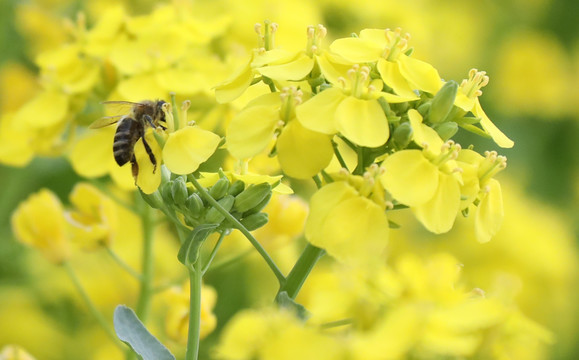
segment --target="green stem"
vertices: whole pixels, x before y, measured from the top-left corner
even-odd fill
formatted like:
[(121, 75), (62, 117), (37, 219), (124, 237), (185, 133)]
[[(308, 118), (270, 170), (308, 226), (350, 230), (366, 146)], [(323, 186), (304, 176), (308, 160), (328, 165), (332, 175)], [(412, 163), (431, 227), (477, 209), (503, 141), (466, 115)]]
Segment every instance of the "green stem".
[(140, 292), (136, 308), (136, 314), (143, 323), (146, 323), (150, 307), (151, 298), (153, 293), (153, 272), (154, 268), (153, 247), (153, 235), (154, 229), (153, 210), (143, 200), (141, 212), (141, 216), (143, 235), (142, 273), (142, 278)]
[(198, 358), (200, 333), (201, 299), (202, 274), (200, 260), (194, 265), (194, 269), (189, 269), (190, 289), (190, 298), (189, 321), (188, 338), (186, 354), (185, 360), (197, 360)]
[(319, 176), (319, 174), (318, 176), (317, 174), (313, 176), (313, 179), (315, 183), (317, 188), (320, 189), (323, 185), (321, 180)]
[(339, 153), (338, 145), (336, 142), (332, 141), (332, 142), (334, 153), (342, 168), (348, 169), (348, 168), (340, 152)]
[(142, 281), (142, 275), (137, 272), (129, 265), (114, 252), (110, 247), (106, 246), (106, 248), (107, 252), (116, 263), (124, 270), (139, 281)]
[(241, 223), (219, 204), (195, 178), (194, 176), (188, 174), (188, 179), (200, 193), (202, 197), (221, 213), (228, 221), (246, 237), (266, 262), (278, 280), (280, 287), (284, 284), (286, 279), (275, 263), (266, 251), (261, 245), (245, 227)]
[(211, 273), (212, 272), (217, 271), (230, 265), (244, 258), (249, 255), (254, 251), (250, 248), (238, 254), (217, 263), (209, 269)]
[(91, 313), (115, 345), (119, 347), (120, 349), (125, 350), (125, 347), (120, 344), (116, 335), (101, 313), (96, 307), (84, 289), (74, 270), (67, 261), (63, 265), (68, 275), (72, 281), (74, 286), (81, 296), (83, 300), (88, 307)]
[(337, 327), (341, 326), (350, 325), (353, 323), (353, 320), (349, 318), (345, 319), (330, 322), (322, 324), (320, 326), (321, 329), (328, 329)]
[(222, 242), (226, 235), (227, 235), (228, 231), (225, 231), (221, 232), (220, 236), (211, 253), (205, 265), (202, 270), (202, 274), (204, 275), (207, 271), (213, 260)]
[(291, 299), (295, 299), (303, 284), (317, 262), (325, 253), (325, 250), (317, 247), (308, 243), (303, 252), (286, 279), (285, 285), (281, 286), (279, 292), (286, 291), (288, 295)]

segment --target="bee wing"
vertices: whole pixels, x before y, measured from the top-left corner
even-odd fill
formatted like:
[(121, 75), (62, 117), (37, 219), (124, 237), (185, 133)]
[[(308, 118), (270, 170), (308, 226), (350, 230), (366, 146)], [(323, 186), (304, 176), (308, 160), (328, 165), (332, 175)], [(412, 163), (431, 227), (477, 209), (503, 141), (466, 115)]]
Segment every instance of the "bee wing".
[(91, 129), (97, 129), (111, 125), (121, 120), (125, 115), (117, 115), (113, 116), (109, 116), (98, 119), (92, 123), (89, 127)]

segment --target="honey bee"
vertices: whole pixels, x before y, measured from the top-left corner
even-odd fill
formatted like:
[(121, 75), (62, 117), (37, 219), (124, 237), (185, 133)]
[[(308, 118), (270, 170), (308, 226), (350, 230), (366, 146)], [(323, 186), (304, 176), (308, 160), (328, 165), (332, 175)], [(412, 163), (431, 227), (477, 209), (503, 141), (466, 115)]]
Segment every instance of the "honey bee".
[(130, 161), (132, 166), (132, 174), (136, 181), (139, 169), (134, 153), (134, 147), (138, 140), (142, 138), (144, 147), (154, 168), (153, 172), (156, 172), (157, 160), (145, 138), (145, 131), (147, 126), (166, 128), (163, 124), (166, 124), (165, 114), (162, 107), (166, 102), (162, 100), (150, 101), (152, 100), (144, 100), (140, 102), (116, 101), (111, 101), (103, 102), (104, 105), (110, 105), (128, 108), (128, 114), (103, 117), (92, 123), (88, 128), (96, 129), (118, 123), (113, 142), (113, 154), (116, 162), (120, 167)]

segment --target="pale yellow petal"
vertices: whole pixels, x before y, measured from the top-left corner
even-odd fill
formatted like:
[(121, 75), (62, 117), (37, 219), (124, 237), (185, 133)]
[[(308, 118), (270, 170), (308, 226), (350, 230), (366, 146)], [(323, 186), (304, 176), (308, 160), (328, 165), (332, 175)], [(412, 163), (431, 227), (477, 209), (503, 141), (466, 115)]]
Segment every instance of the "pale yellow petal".
[(379, 59), (383, 51), (383, 47), (381, 45), (369, 40), (358, 38), (348, 37), (350, 38), (343, 38), (335, 40), (330, 46), (330, 49), (347, 60), (356, 63), (374, 62)]
[(227, 148), (232, 155), (239, 159), (244, 159), (249, 158), (265, 150), (270, 143), (273, 137), (275, 129), (279, 120), (279, 108), (267, 105), (265, 106), (255, 106), (249, 107), (241, 111), (231, 122), (226, 132), (227, 144)]
[(156, 163), (156, 166), (151, 160), (150, 154), (147, 152), (143, 143), (143, 138), (140, 138), (134, 146), (134, 153), (138, 167), (138, 175), (136, 180), (136, 184), (145, 194), (150, 194), (156, 191), (160, 184), (161, 180), (161, 168), (162, 152), (152, 132), (154, 130), (150, 129), (145, 136), (147, 142), (151, 150)]
[(321, 92), (302, 104), (296, 107), (296, 116), (297, 118), (303, 126), (311, 130), (326, 134), (333, 134), (337, 132), (335, 120), (337, 109), (340, 104), (346, 97), (339, 88), (331, 88)]
[(477, 97), (475, 105), (472, 111), (475, 116), (481, 118), (480, 123), (486, 133), (490, 135), (497, 145), (503, 148), (510, 148), (514, 146), (514, 142), (510, 139), (497, 127), (491, 121), (483, 110)]
[(259, 68), (258, 72), (265, 76), (275, 80), (293, 80), (295, 81), (300, 80), (307, 76), (311, 71), (314, 64), (314, 60), (303, 53), (302, 55), (288, 63), (277, 65), (272, 65)]
[(393, 89), (396, 94), (404, 98), (413, 99), (418, 99), (417, 94), (413, 90), (408, 81), (401, 73), (398, 62), (393, 62), (380, 58), (377, 63), (377, 68), (383, 80), (386, 85)]
[(113, 153), (113, 145), (115, 130), (114, 126), (97, 130), (91, 131), (78, 141), (73, 147), (69, 157), (73, 168), (76, 173), (84, 177), (93, 178), (106, 175), (110, 171), (111, 162), (114, 158)]
[(438, 186), (433, 197), (427, 202), (412, 208), (413, 212), (419, 221), (430, 231), (436, 234), (448, 232), (452, 227), (460, 208), (460, 189), (459, 184), (453, 176), (439, 172), (439, 177)]
[(289, 124), (285, 126), (277, 141), (277, 145), (278, 159), (285, 174), (300, 179), (308, 179), (317, 174), (328, 165), (333, 155), (333, 148), (331, 142), (331, 136), (306, 129), (296, 120), (292, 120)]
[(69, 97), (59, 91), (51, 90), (47, 90), (40, 93), (34, 98), (20, 109), (14, 116), (14, 123), (24, 126), (28, 126), (35, 129), (44, 129), (58, 125), (64, 121), (68, 111), (69, 103)]
[(482, 243), (488, 242), (500, 230), (504, 216), (502, 193), (500, 183), (494, 179), (490, 179), (486, 185), (485, 193), (481, 196), (479, 204), (476, 211), (475, 220), (475, 232), (477, 240)]
[(232, 77), (232, 78), (219, 85), (215, 86), (215, 94), (217, 102), (222, 103), (227, 103), (232, 101), (239, 97), (250, 85), (254, 77), (253, 71), (250, 66), (249, 61), (235, 74)]
[(211, 132), (196, 126), (188, 126), (170, 134), (163, 149), (163, 159), (165, 164), (170, 171), (176, 174), (188, 174), (194, 171), (214, 153), (221, 140), (219, 136)]
[(377, 147), (383, 145), (389, 139), (389, 126), (388, 121), (380, 104), (375, 100), (366, 100), (353, 97), (348, 97), (339, 104), (336, 113), (336, 127), (344, 136), (357, 145), (369, 147)]
[(382, 183), (387, 191), (390, 192), (395, 199), (404, 204), (411, 206), (417, 206), (428, 202), (434, 195), (438, 187), (439, 178), (438, 174), (439, 170), (425, 158), (420, 150), (404, 150), (395, 153), (387, 158), (383, 165), (386, 171), (381, 177)]
[(434, 94), (442, 87), (442, 81), (438, 72), (432, 65), (417, 59), (401, 54), (398, 60), (400, 67), (400, 72), (404, 78), (408, 80), (416, 89)]

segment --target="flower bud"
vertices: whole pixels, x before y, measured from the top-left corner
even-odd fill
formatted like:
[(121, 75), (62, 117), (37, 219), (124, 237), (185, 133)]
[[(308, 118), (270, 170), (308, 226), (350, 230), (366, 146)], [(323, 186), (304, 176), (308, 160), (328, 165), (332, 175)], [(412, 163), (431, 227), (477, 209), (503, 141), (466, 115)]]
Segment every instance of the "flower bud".
[(447, 141), (448, 140), (454, 136), (458, 130), (458, 124), (455, 122), (445, 122), (435, 127), (436, 132), (438, 133), (443, 141)]
[(178, 205), (183, 205), (185, 202), (188, 196), (187, 186), (183, 177), (177, 177), (176, 179), (172, 181), (171, 189), (171, 193), (172, 197), (174, 203)]
[[(225, 216), (219, 210), (212, 206), (207, 212), (205, 218), (205, 222), (208, 224), (219, 224), (224, 220)], [(217, 202), (227, 211), (231, 210), (236, 199), (231, 195), (227, 195)]]
[(428, 117), (428, 120), (432, 123), (439, 123), (444, 122), (454, 104), (454, 103), (458, 88), (458, 84), (452, 80), (444, 84), (434, 97), (432, 101)]
[(229, 187), (228, 192), (229, 195), (236, 196), (240, 194), (245, 188), (245, 186), (244, 182), (240, 180), (237, 180)]
[(222, 198), (226, 195), (229, 188), (230, 182), (228, 178), (226, 177), (222, 177), (209, 189), (209, 193), (214, 199), (218, 200)]
[(243, 215), (246, 216), (253, 214), (259, 213), (262, 210), (267, 206), (272, 197), (272, 192), (270, 191), (263, 199), (263, 200), (252, 208), (244, 212)]
[(204, 207), (204, 204), (202, 200), (197, 193), (194, 193), (188, 197), (185, 202), (185, 204), (186, 208), (190, 211), (192, 216), (197, 216), (201, 215), (202, 212)]
[(235, 197), (234, 209), (240, 213), (244, 213), (251, 209), (257, 207), (266, 197), (271, 196), (272, 186), (268, 183), (260, 183), (262, 184), (252, 185)]
[(406, 148), (412, 139), (413, 134), (413, 130), (411, 126), (410, 122), (404, 122), (399, 125), (393, 132), (393, 138), (396, 145), (401, 149)]
[(268, 215), (267, 213), (257, 212), (259, 213), (255, 213), (243, 218), (240, 222), (247, 230), (252, 231), (257, 229), (267, 224), (268, 220)]

